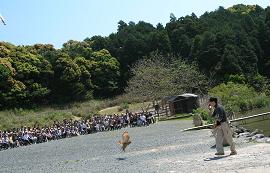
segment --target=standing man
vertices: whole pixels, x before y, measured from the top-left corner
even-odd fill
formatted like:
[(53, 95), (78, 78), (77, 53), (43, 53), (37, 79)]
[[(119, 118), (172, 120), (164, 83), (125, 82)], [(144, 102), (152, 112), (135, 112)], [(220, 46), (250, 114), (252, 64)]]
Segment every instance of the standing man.
[(216, 128), (216, 132), (217, 134), (215, 138), (216, 144), (217, 153), (214, 154), (217, 155), (224, 155), (223, 140), (223, 138), (226, 139), (226, 140), (230, 146), (231, 153), (229, 154), (232, 155), (236, 155), (237, 153), (235, 149), (235, 145), (232, 138), (232, 132), (230, 128), (224, 108), (220, 105), (218, 103), (217, 98), (211, 97), (209, 100), (209, 107), (210, 109), (214, 109), (212, 115), (215, 119), (214, 128)]

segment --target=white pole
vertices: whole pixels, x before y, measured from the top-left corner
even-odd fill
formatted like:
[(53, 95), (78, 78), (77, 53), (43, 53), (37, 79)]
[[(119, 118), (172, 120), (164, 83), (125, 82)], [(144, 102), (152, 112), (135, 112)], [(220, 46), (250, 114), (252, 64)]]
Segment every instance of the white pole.
[(4, 19), (0, 13), (0, 19), (3, 24), (6, 25), (6, 23)]

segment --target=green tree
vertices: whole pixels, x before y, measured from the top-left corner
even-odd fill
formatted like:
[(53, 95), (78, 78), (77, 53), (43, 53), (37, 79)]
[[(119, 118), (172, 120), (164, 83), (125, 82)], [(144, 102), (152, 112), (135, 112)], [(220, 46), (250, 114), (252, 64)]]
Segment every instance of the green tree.
[(54, 68), (54, 78), (53, 85), (54, 83), (53, 89), (54, 93), (51, 94), (53, 98), (62, 102), (65, 101), (69, 101), (72, 99), (80, 99), (83, 94), (84, 90), (84, 86), (80, 82), (81, 73), (82, 73), (80, 68), (79, 67), (67, 54), (61, 53), (60, 53), (57, 58)]
[(94, 51), (98, 51), (104, 49), (106, 49), (107, 48), (109, 43), (108, 44), (108, 39), (104, 37), (100, 36), (94, 36), (90, 38), (86, 38), (84, 41), (88, 43), (91, 47), (93, 50)]
[(78, 56), (81, 56), (87, 59), (91, 59), (93, 51), (90, 44), (89, 43), (84, 41), (82, 42), (71, 40), (67, 41), (69, 42), (63, 44), (63, 46), (62, 51), (66, 53), (71, 57), (74, 58)]
[(103, 97), (108, 97), (114, 95), (115, 95), (115, 93), (118, 89), (118, 85), (120, 73), (119, 68), (120, 70), (120, 65), (116, 58), (112, 57), (110, 53), (106, 50), (104, 49), (93, 53), (93, 56), (94, 60), (92, 63), (92, 74), (91, 78), (93, 82), (93, 84), (95, 88), (94, 93), (96, 96)]
[(182, 60), (178, 56), (177, 58), (171, 55), (165, 56), (155, 53), (144, 59), (139, 61), (134, 65), (132, 69), (133, 77), (129, 80), (128, 87), (125, 92), (133, 98), (138, 98), (141, 100), (156, 100), (165, 96), (176, 95), (186, 92), (191, 92), (201, 94), (206, 93), (208, 86), (208, 82), (205, 76), (200, 73), (195, 65), (191, 65)]
[(234, 74), (238, 74), (242, 72), (242, 70), (239, 63), (239, 55), (236, 49), (233, 45), (226, 45), (225, 48), (222, 58), (221, 67), (222, 65), (221, 73), (223, 73), (223, 75)]
[(15, 51), (10, 54), (11, 62), (16, 72), (14, 79), (18, 81), (20, 83), (25, 86), (25, 93), (21, 94), (25, 97), (21, 98), (22, 104), (29, 105), (33, 103), (42, 103), (50, 92), (50, 90), (48, 87), (48, 82), (46, 79), (46, 77), (52, 74), (52, 67), (50, 63), (41, 56), (39, 54), (31, 53), (28, 49), (27, 47), (20, 47), (20, 46), (15, 49)]

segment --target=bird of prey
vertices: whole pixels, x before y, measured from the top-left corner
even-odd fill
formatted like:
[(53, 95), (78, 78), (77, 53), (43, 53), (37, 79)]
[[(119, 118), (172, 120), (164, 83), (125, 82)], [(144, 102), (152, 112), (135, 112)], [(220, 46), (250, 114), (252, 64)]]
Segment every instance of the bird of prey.
[(6, 24), (4, 19), (1, 15), (0, 13), (0, 19), (3, 24), (6, 25)]
[(125, 131), (122, 135), (122, 141), (121, 139), (118, 143), (121, 145), (123, 145), (121, 147), (123, 152), (124, 151), (125, 152), (126, 147), (131, 143), (130, 138), (130, 137), (127, 131)]

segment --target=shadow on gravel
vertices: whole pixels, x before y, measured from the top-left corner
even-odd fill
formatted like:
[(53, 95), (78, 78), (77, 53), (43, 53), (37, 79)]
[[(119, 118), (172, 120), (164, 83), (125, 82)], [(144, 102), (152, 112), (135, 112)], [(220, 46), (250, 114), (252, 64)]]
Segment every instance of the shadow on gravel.
[[(227, 147), (231, 145), (225, 144), (223, 144), (223, 147)], [(216, 145), (214, 145), (209, 148), (214, 149), (216, 148)]]
[(208, 158), (204, 159), (204, 161), (212, 161), (222, 159), (227, 157), (229, 156), (214, 156), (216, 157)]
[(125, 158), (116, 158), (116, 160), (120, 161), (125, 160), (127, 159)]

